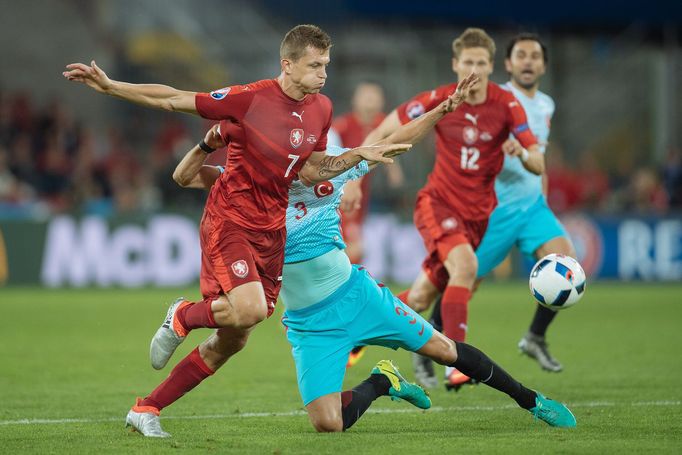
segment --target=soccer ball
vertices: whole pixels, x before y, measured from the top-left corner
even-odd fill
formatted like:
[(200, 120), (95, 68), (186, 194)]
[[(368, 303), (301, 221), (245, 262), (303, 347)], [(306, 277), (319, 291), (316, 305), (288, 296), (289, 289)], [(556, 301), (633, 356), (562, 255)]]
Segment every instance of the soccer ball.
[(538, 303), (548, 308), (556, 310), (567, 308), (578, 302), (583, 296), (586, 285), (586, 278), (584, 270), (575, 259), (561, 254), (549, 254), (537, 262), (530, 273), (529, 284), (531, 293)]

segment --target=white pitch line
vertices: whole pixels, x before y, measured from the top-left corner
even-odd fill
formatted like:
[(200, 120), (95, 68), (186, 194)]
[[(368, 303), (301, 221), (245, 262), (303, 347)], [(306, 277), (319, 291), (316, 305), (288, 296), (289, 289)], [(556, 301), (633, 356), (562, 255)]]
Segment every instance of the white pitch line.
[[(466, 412), (497, 411), (518, 408), (512, 404), (501, 406), (472, 406), (450, 407), (433, 407), (426, 411), (418, 410), (414, 408), (394, 409), (368, 409), (367, 414), (394, 414), (446, 412)], [(206, 420), (250, 418), (284, 417), (303, 416), (307, 414), (304, 410), (284, 412), (261, 412), (205, 415), (175, 416), (163, 416), (164, 420)], [(124, 417), (112, 417), (89, 419), (70, 418), (62, 419), (34, 419), (0, 420), (0, 426), (17, 425), (44, 425), (78, 423), (90, 424), (97, 423), (120, 422), (124, 421)], [(587, 402), (570, 404), (570, 408), (591, 408), (625, 406), (639, 407), (644, 406), (665, 407), (682, 406), (682, 401), (674, 400), (663, 400), (661, 401), (624, 402)]]

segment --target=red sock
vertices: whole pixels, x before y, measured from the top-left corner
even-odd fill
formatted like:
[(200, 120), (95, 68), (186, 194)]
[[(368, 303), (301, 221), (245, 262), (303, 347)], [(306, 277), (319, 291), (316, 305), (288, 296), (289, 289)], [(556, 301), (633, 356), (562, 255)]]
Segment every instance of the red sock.
[(207, 298), (200, 302), (192, 303), (180, 308), (176, 313), (177, 319), (186, 331), (198, 328), (219, 328), (215, 321), (211, 307), (213, 298)]
[(200, 356), (198, 347), (186, 357), (178, 363), (167, 378), (143, 400), (137, 406), (150, 406), (160, 410), (170, 405), (195, 387), (205, 379), (214, 373), (206, 364)]
[(408, 289), (404, 291), (397, 295), (397, 298), (403, 302), (403, 303), (408, 304), (408, 297), (410, 289)]
[(441, 306), (441, 312), (444, 334), (449, 338), (455, 341), (464, 342), (466, 337), (468, 313), (468, 302), (471, 296), (471, 291), (467, 288), (459, 286), (448, 286), (443, 294)]

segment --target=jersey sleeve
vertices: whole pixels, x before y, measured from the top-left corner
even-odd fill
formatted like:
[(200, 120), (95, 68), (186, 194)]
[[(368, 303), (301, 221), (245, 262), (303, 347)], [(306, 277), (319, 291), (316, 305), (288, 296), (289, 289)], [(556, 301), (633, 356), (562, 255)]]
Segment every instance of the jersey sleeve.
[(530, 129), (525, 111), (518, 100), (510, 92), (503, 92), (503, 102), (506, 103), (508, 114), (509, 127), (511, 132), (521, 144), (525, 148), (532, 146), (537, 144), (537, 139), (532, 133)]
[(248, 85), (237, 85), (224, 88), (207, 93), (197, 93), (195, 97), (195, 105), (200, 116), (207, 119), (218, 120), (229, 119), (238, 122), (242, 120), (249, 108), (254, 96), (254, 90)]
[(366, 175), (370, 170), (367, 161), (363, 160), (357, 165), (346, 172), (347, 176), (347, 180), (356, 180)]
[(447, 95), (443, 95), (447, 92), (442, 88), (420, 93), (411, 99), (398, 106), (396, 109), (400, 121), (403, 125), (422, 115), (435, 107), (444, 100)]

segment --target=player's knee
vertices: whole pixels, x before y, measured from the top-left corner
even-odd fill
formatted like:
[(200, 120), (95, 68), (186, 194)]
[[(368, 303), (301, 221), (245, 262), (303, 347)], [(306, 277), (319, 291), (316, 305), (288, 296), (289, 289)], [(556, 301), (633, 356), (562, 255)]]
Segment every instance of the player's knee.
[(238, 327), (247, 329), (253, 327), (267, 318), (267, 306), (264, 300), (263, 302), (259, 302), (249, 305), (245, 305), (245, 308), (241, 312), (239, 319)]
[(410, 302), (409, 306), (415, 311), (419, 313), (420, 312), (427, 310), (430, 306), (430, 301), (422, 296), (418, 296), (420, 297), (413, 299), (415, 300), (410, 300)]
[(472, 255), (465, 260), (461, 260), (456, 263), (453, 259), (447, 258), (445, 262), (445, 266), (448, 271), (451, 280), (456, 280), (460, 282), (470, 283), (472, 287), (477, 279), (478, 263), (476, 255)]
[(326, 416), (320, 416), (318, 417), (311, 418), (313, 426), (317, 432), (339, 432), (343, 431), (343, 422), (340, 417)]
[(408, 306), (417, 312), (421, 312), (427, 310), (437, 295), (426, 290), (418, 288), (412, 288), (409, 292), (407, 302)]

